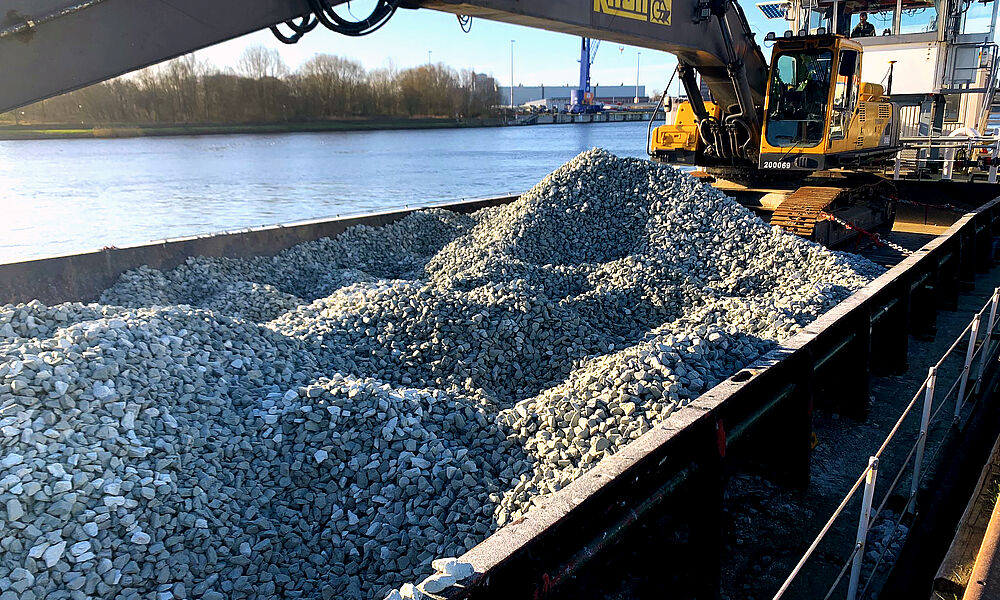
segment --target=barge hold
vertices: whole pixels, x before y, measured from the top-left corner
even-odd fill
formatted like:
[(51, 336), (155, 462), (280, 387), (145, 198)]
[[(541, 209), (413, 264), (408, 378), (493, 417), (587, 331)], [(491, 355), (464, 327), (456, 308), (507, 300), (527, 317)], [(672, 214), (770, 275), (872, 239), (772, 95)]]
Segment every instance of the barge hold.
[[(696, 562), (688, 567), (688, 578), (681, 566), (677, 594), (709, 598), (717, 592), (722, 499), (725, 474), (735, 469), (766, 473), (771, 479), (791, 486), (804, 486), (809, 477), (810, 417), (813, 401), (859, 417), (866, 413), (868, 397), (868, 373), (905, 370), (908, 330), (932, 331), (936, 306), (958, 297), (960, 282), (971, 282), (977, 269), (984, 269), (991, 261), (991, 240), (996, 230), (996, 202), (991, 202), (956, 221), (944, 235), (939, 236), (850, 297), (838, 291), (834, 301), (847, 298), (804, 327), (791, 321), (787, 333), (802, 329), (761, 360), (731, 376), (726, 372), (706, 379), (701, 385), (719, 383), (706, 393), (688, 392), (689, 402), (681, 409), (669, 409), (672, 414), (661, 423), (655, 414), (649, 415), (650, 430), (635, 429), (638, 439), (615, 441), (609, 436), (599, 437), (608, 443), (603, 449), (587, 443), (587, 452), (595, 451), (591, 469), (557, 481), (555, 493), (519, 500), (505, 511), (508, 523), (461, 557), (478, 571), (463, 587), (447, 590), (446, 595), (461, 597), (532, 597), (558, 593), (568, 584), (579, 585), (580, 568), (594, 560), (605, 561), (609, 548), (646, 530), (650, 520), (672, 522), (691, 551), (686, 555)], [(440, 232), (458, 227), (443, 237), (410, 240), (419, 246), (402, 246), (392, 261), (367, 259), (366, 266), (374, 271), (387, 268), (382, 277), (398, 277), (407, 270), (420, 269), (432, 247), (452, 239), (445, 247), (453, 259), (436, 256), (430, 259), (429, 272), (447, 273), (446, 285), (476, 289), (497, 273), (530, 283), (541, 274), (547, 286), (557, 282), (543, 265), (557, 264), (556, 272), (561, 278), (583, 265), (583, 273), (602, 273), (597, 283), (611, 271), (589, 271), (588, 263), (597, 258), (610, 264), (636, 262), (634, 252), (651, 242), (629, 238), (627, 234), (644, 228), (643, 222), (621, 222), (614, 239), (607, 239), (593, 249), (600, 257), (584, 255), (586, 244), (562, 246), (552, 240), (561, 232), (573, 230), (577, 236), (595, 236), (606, 230), (607, 209), (627, 207), (643, 214), (642, 196), (607, 194), (613, 178), (600, 176), (612, 172), (632, 170), (642, 180), (650, 172), (666, 173), (666, 178), (649, 189), (663, 193), (669, 188), (656, 187), (669, 182), (673, 195), (682, 192), (699, 196), (701, 203), (667, 204), (645, 209), (650, 218), (669, 214), (669, 219), (660, 223), (667, 237), (658, 240), (673, 251), (667, 262), (699, 272), (698, 258), (707, 245), (697, 236), (713, 235), (698, 215), (698, 205), (708, 203), (716, 214), (737, 217), (747, 238), (731, 237), (731, 244), (753, 239), (759, 226), (736, 216), (745, 211), (729, 203), (686, 176), (638, 161), (616, 159), (600, 152), (591, 152), (554, 174), (518, 202), (511, 198), (455, 206), (459, 213), (489, 205), (495, 206), (475, 217), (430, 215), (405, 217), (405, 213), (315, 223), (178, 241), (130, 249), (112, 249), (89, 255), (65, 257), (0, 266), (0, 282), (25, 282), (35, 288), (6, 288), (4, 300), (24, 300), (16, 294), (47, 294), (51, 303), (77, 298), (93, 301), (98, 291), (85, 289), (86, 281), (76, 269), (79, 264), (98, 265), (96, 276), (120, 280), (105, 293), (104, 300), (137, 305), (132, 309), (78, 307), (64, 310), (73, 317), (49, 332), (64, 331), (52, 338), (94, 335), (100, 341), (102, 331), (149, 326), (157, 318), (178, 323), (173, 328), (187, 325), (188, 333), (206, 339), (197, 326), (175, 308), (149, 310), (140, 306), (204, 303), (202, 309), (193, 309), (199, 320), (212, 320), (210, 311), (218, 312), (235, 343), (233, 347), (247, 349), (238, 337), (252, 334), (249, 339), (258, 339), (251, 352), (270, 352), (267, 341), (252, 332), (264, 322), (287, 311), (310, 311), (334, 317), (334, 327), (322, 326), (328, 338), (313, 349), (330, 352), (344, 322), (337, 317), (338, 303), (303, 305), (310, 287), (315, 294), (326, 294), (333, 282), (329, 276), (341, 261), (345, 267), (359, 258), (358, 248), (377, 248), (374, 236), (380, 231), (366, 228), (353, 230), (334, 241), (320, 241), (310, 248), (322, 250), (323, 266), (301, 261), (304, 249), (294, 248), (270, 259), (262, 248), (276, 249), (312, 238), (342, 231), (349, 225), (389, 225), (388, 233), (412, 234), (415, 226), (430, 217)], [(286, 456), (290, 463), (308, 471), (307, 487), (322, 479), (320, 468), (340, 461), (337, 451), (321, 445), (315, 448), (294, 436), (310, 418), (303, 416), (309, 406), (340, 406), (334, 400), (352, 388), (356, 398), (381, 397), (397, 412), (405, 398), (382, 397), (377, 385), (335, 377), (316, 381), (294, 379), (284, 388), (258, 391), (261, 409), (239, 426), (253, 429), (253, 419), (263, 420), (254, 434), (271, 436), (264, 443), (269, 451), (284, 452), (274, 440), (278, 425), (282, 436), (311, 450), (311, 456), (305, 456), (301, 447)], [(763, 238), (773, 253), (757, 255), (772, 267), (808, 257), (833, 257), (818, 247), (765, 227), (767, 234)], [(133, 407), (127, 399), (133, 392), (104, 381), (68, 394), (95, 403), (98, 395), (115, 394), (112, 404), (122, 403), (123, 417), (134, 426), (153, 417), (140, 402)], [(315, 501), (331, 514), (318, 513), (311, 518), (338, 518), (368, 530), (379, 523), (379, 511), (360, 514), (340, 503), (331, 507), (324, 493), (324, 499)], [(260, 357), (233, 356), (215, 371), (234, 389), (240, 389), (240, 378), (256, 367)], [(515, 422), (524, 424), (558, 406), (557, 398), (555, 403), (537, 402), (519, 403), (507, 412)], [(49, 309), (31, 305), (14, 309), (20, 326), (31, 322), (47, 328), (49, 316), (58, 319), (59, 308)], [(440, 398), (452, 411), (459, 406), (466, 420), (493, 414), (480, 403), (456, 404), (435, 392), (422, 398)], [(160, 542), (156, 528), (146, 524), (129, 530), (128, 543), (143, 546)], [(240, 543), (228, 551), (230, 557), (243, 557), (244, 542), (251, 551), (265, 538), (269, 548), (278, 541), (269, 535), (241, 541), (237, 534), (232, 537)], [(20, 358), (18, 373), (11, 377), (11, 362), (4, 374), (6, 380), (25, 379), (23, 373), (46, 369), (37, 360)], [(424, 565), (436, 554), (476, 542), (474, 534), (464, 540), (448, 541), (416, 562)], [(807, 270), (788, 277), (762, 271), (757, 275), (780, 278), (779, 289), (801, 277), (824, 277), (822, 269), (811, 276)], [(157, 258), (164, 269), (177, 264), (180, 268), (156, 274), (148, 269), (133, 270), (149, 257)], [(146, 501), (144, 485), (136, 485), (118, 497), (138, 503)], [(612, 393), (621, 382), (624, 372), (614, 369), (606, 374), (613, 377), (599, 384)], [(188, 259), (189, 254), (227, 256), (264, 255), (247, 260)], [(315, 330), (291, 328), (282, 334), (316, 342)], [(168, 484), (158, 485), (154, 475), (152, 491), (161, 503), (160, 493), (170, 495), (177, 473)], [(384, 284), (373, 284), (366, 293), (362, 282), (356, 299), (372, 298)], [(96, 559), (108, 538), (66, 542), (89, 542)], [(358, 556), (383, 557), (377, 546), (360, 546)], [(184, 427), (193, 424), (193, 414), (180, 419), (168, 409), (164, 414)], [(503, 399), (504, 376), (493, 379), (493, 395)], [(655, 406), (655, 402), (644, 403), (638, 394), (633, 405), (638, 409)], [(21, 523), (28, 520), (34, 507), (22, 505)], [(455, 472), (448, 477), (469, 475), (460, 459)], [(350, 582), (345, 587), (329, 588), (329, 593), (352, 593)], [(54, 387), (42, 385), (42, 396), (51, 401)], [(697, 519), (676, 523), (679, 514), (698, 514)], [(207, 532), (196, 526), (192, 534), (204, 543)], [(377, 593), (376, 586), (364, 587), (356, 582), (354, 590)], [(649, 268), (657, 262), (639, 253), (640, 261)], [(744, 264), (733, 264), (733, 273), (748, 274)], [(342, 539), (351, 533), (336, 528), (328, 531)], [(522, 391), (511, 387), (506, 396), (516, 400)], [(572, 396), (572, 387), (562, 391), (556, 386), (555, 395)], [(359, 281), (355, 273), (334, 286)], [(175, 536), (172, 551), (186, 552)], [(416, 380), (402, 387), (418, 394)], [(378, 318), (365, 323), (366, 330), (380, 325)], [(22, 452), (21, 457), (35, 462), (40, 456)], [(60, 545), (52, 539), (40, 552)], [(105, 341), (100, 352), (108, 359), (108, 347)], [(202, 524), (216, 527), (207, 517), (192, 517), (205, 520)], [(581, 202), (580, 194), (591, 194), (589, 202)], [(296, 391), (294, 400), (285, 396), (290, 389)], [(74, 556), (67, 555), (68, 566), (75, 565)], [(739, 299), (741, 287), (734, 287), (734, 297)], [(179, 330), (166, 336), (184, 338)], [(453, 460), (455, 446), (446, 444)], [(865, 285), (864, 277), (849, 285)], [(403, 583), (383, 579), (381, 585)], [(476, 462), (475, 469), (482, 470), (487, 464)], [(344, 487), (339, 480), (329, 480), (336, 487)], [(266, 506), (255, 509), (266, 517)], [(517, 415), (518, 405), (524, 406), (524, 414)], [(335, 565), (351, 564), (348, 557)], [(391, 255), (395, 249), (388, 246), (383, 250)], [(320, 415), (329, 430), (328, 416)], [(675, 566), (682, 558), (670, 556)], [(714, 258), (701, 257), (709, 266)], [(785, 339), (779, 327), (774, 335)], [(846, 265), (856, 260), (845, 255)], [(497, 219), (505, 211), (509, 220)], [(17, 332), (22, 339), (31, 331)], [(326, 291), (316, 286), (325, 281)], [(88, 362), (99, 358), (89, 353)], [(517, 237), (532, 231), (532, 237)], [(693, 232), (695, 240), (683, 237)], [(750, 246), (735, 246), (745, 252)], [(264, 272), (268, 278), (255, 281)], [(445, 526), (455, 522), (440, 519)], [(546, 441), (535, 437), (532, 444)], [(300, 298), (286, 297), (290, 291)], [(353, 357), (361, 360), (366, 351)], [(373, 582), (379, 577), (369, 571)], [(154, 455), (167, 449), (155, 448)], [(278, 289), (266, 288), (278, 282)], [(82, 556), (90, 558), (80, 545)], [(323, 588), (309, 588), (321, 594)], [(38, 546), (25, 546), (25, 552)], [(632, 341), (642, 347), (643, 340)], [(752, 319), (743, 324), (753, 326)]]
[[(156, 590), (146, 571), (185, 588), (240, 567), (251, 588), (268, 587), (268, 596), (374, 597), (410, 578), (423, 578), (432, 558), (463, 552), (503, 524), (521, 522), (539, 502), (675, 414), (683, 424), (688, 403), (859, 289), (883, 270), (861, 257), (828, 250), (767, 225), (724, 195), (671, 168), (596, 150), (582, 154), (510, 204), (467, 216), (437, 211), (415, 214), (380, 229), (358, 228), (269, 257), (236, 260), (192, 259), (168, 272), (142, 268), (126, 273), (93, 304), (19, 305), (3, 310), (6, 428), (23, 433), (6, 444), (8, 483), (52, 487), (54, 494), (5, 497), (13, 520), (33, 526), (8, 530), (7, 542), (50, 573), (38, 590), (70, 589), (80, 577), (91, 579), (100, 596), (146, 595)], [(112, 585), (85, 572), (86, 564), (122, 560)]]
[[(714, 572), (721, 551), (725, 480), (734, 473), (753, 473), (792, 488), (805, 486), (809, 478), (810, 416), (814, 407), (863, 419), (868, 411), (871, 375), (893, 376), (907, 371), (909, 335), (924, 339), (934, 336), (937, 309), (954, 310), (963, 291), (973, 287), (978, 276), (994, 266), (1000, 199), (994, 199), (968, 213), (868, 286), (805, 328), (759, 362), (723, 382), (691, 404), (691, 408), (620, 451), (550, 498), (522, 522), (504, 528), (459, 559), (476, 567), (478, 575), (447, 598), (542, 597), (655, 597), (668, 589), (673, 597), (717, 597), (719, 590)], [(934, 561), (945, 549), (933, 541), (957, 521), (956, 502), (963, 506), (968, 481), (931, 463), (924, 465), (935, 477), (914, 490), (911, 500), (920, 504), (915, 528), (925, 535), (906, 542), (902, 572), (893, 572), (886, 586), (890, 597), (913, 597), (930, 589)], [(968, 436), (996, 438), (995, 405), (997, 377), (995, 334), (984, 333), (986, 316), (996, 304), (995, 295), (978, 309), (983, 345), (970, 352), (978, 365), (982, 353), (992, 358), (963, 376), (960, 361), (953, 381), (942, 372), (938, 394), (934, 414), (952, 411), (955, 391), (967, 400), (955, 410), (966, 409), (943, 441), (950, 464), (972, 461), (961, 469), (978, 475), (977, 453), (949, 449)], [(970, 322), (947, 351), (964, 354)], [(808, 587), (782, 597), (815, 597), (818, 588)], [(878, 500), (906, 504), (905, 491)], [(622, 577), (638, 574), (640, 583), (622, 586)], [(822, 596), (837, 573), (822, 581)], [(768, 589), (742, 589), (755, 597)], [(696, 519), (671, 518), (671, 514), (697, 515)], [(812, 534), (803, 530), (802, 551)]]

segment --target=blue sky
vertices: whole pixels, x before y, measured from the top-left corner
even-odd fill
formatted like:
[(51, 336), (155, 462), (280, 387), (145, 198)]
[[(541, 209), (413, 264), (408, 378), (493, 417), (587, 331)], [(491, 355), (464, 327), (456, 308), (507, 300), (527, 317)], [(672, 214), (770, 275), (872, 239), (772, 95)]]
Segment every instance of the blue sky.
[[(290, 67), (295, 68), (316, 53), (329, 53), (357, 59), (368, 68), (386, 66), (390, 61), (397, 67), (403, 68), (427, 63), (429, 50), (433, 62), (490, 73), (504, 86), (510, 83), (510, 40), (514, 40), (514, 80), (519, 85), (554, 85), (575, 84), (578, 77), (579, 38), (572, 36), (478, 19), (474, 19), (471, 33), (466, 34), (461, 31), (454, 15), (425, 9), (405, 10), (400, 9), (386, 26), (373, 34), (362, 38), (345, 37), (319, 27), (307, 35), (295, 46), (279, 43), (266, 29), (198, 52), (199, 58), (207, 59), (219, 66), (235, 65), (241, 52), (248, 46), (259, 44), (279, 50)], [(602, 43), (593, 66), (592, 82), (599, 85), (635, 85), (637, 52), (641, 52), (639, 71), (640, 83), (652, 91), (662, 89), (677, 61), (671, 54), (632, 47), (621, 48), (618, 44)], [(746, 4), (745, 10), (761, 40), (768, 27), (783, 26), (781, 21), (766, 21), (753, 4)], [(354, 14), (364, 16), (369, 4), (355, 2)]]
[[(368, 68), (383, 67), (391, 63), (400, 68), (426, 64), (429, 50), (432, 62), (441, 62), (456, 68), (471, 68), (494, 75), (503, 86), (510, 83), (510, 40), (514, 40), (514, 80), (517, 85), (558, 85), (575, 84), (578, 78), (579, 37), (478, 19), (474, 19), (471, 34), (462, 33), (454, 15), (425, 9), (413, 10), (400, 9), (386, 26), (371, 35), (359, 38), (344, 37), (318, 26), (296, 45), (286, 45), (277, 41), (267, 29), (197, 52), (198, 57), (209, 60), (219, 66), (234, 66), (245, 48), (251, 45), (262, 45), (279, 50), (287, 64), (294, 69), (316, 53), (329, 53), (357, 59)], [(636, 53), (640, 52), (639, 84), (647, 86), (647, 93), (662, 90), (676, 64), (676, 58), (666, 53), (603, 42), (598, 52), (592, 71), (592, 83), (599, 85), (634, 85), (636, 81)], [(776, 31), (780, 36), (788, 24), (782, 20), (767, 20), (752, 1), (743, 1), (744, 10), (760, 44), (768, 31)], [(976, 3), (968, 12), (969, 19), (977, 23), (967, 31), (986, 31), (993, 7)], [(924, 26), (933, 12), (929, 10), (904, 15), (904, 32), (911, 21), (917, 32)], [(368, 14), (373, 0), (353, 0), (353, 14), (360, 18)], [(884, 27), (887, 17), (874, 19), (878, 27)], [(764, 47), (765, 55), (770, 58), (769, 44)]]

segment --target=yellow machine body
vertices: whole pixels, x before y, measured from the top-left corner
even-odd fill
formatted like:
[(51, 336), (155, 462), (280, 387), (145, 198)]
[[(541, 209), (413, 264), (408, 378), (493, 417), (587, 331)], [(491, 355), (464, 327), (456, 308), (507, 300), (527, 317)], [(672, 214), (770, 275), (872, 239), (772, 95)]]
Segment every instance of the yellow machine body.
[[(657, 158), (668, 162), (689, 163), (696, 163), (701, 144), (699, 132), (699, 122), (690, 103), (686, 101), (679, 103), (673, 124), (662, 125), (655, 128), (650, 138), (649, 154)], [(706, 102), (705, 106), (709, 115), (718, 120), (721, 115), (721, 107), (713, 102)]]
[[(899, 146), (899, 109), (885, 95), (882, 85), (862, 82), (860, 78), (863, 48), (858, 42), (836, 35), (814, 35), (778, 39), (774, 46), (763, 113), (758, 166), (762, 170), (781, 170), (812, 171), (870, 164), (895, 153)], [(662, 161), (700, 164), (703, 141), (699, 133), (699, 121), (689, 102), (682, 102), (678, 108), (674, 124), (656, 127), (650, 139), (649, 155)], [(719, 120), (723, 118), (722, 106), (706, 101), (709, 117)]]
[(836, 167), (868, 164), (898, 151), (899, 111), (885, 96), (881, 85), (862, 82), (860, 78), (863, 48), (858, 42), (840, 36), (825, 35), (778, 39), (774, 45), (765, 104), (759, 163), (761, 169), (800, 170), (813, 171)]

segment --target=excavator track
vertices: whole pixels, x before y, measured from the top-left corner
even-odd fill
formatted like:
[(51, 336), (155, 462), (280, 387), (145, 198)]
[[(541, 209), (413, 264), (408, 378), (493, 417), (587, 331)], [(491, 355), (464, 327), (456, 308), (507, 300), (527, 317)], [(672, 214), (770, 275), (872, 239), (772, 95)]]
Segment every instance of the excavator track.
[[(870, 230), (893, 221), (895, 210), (895, 190), (890, 182), (883, 180), (862, 183), (855, 175), (853, 180), (847, 179), (835, 180), (840, 185), (801, 186), (784, 199), (774, 210), (769, 223), (781, 227), (790, 232), (827, 246), (832, 246), (855, 237), (859, 231)], [(849, 228), (829, 220), (829, 215), (851, 224)]]
[(785, 199), (775, 210), (771, 217), (770, 223), (781, 227), (794, 234), (811, 239), (817, 224), (822, 218), (827, 209), (846, 190), (836, 187), (803, 186), (799, 188)]
[(784, 185), (793, 185), (801, 183), (809, 176), (809, 172), (802, 171), (763, 170), (756, 167), (715, 167), (705, 167), (699, 171), (707, 176), (732, 182), (749, 187)]

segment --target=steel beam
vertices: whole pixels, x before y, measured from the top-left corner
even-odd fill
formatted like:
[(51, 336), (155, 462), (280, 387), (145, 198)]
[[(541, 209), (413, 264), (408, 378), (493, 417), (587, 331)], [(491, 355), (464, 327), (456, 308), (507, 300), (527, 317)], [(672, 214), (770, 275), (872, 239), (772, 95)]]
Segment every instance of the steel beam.
[(291, 19), (308, 11), (306, 0), (96, 0), (85, 1), (51, 0), (0, 0), (0, 108), (1, 112), (95, 83)]
[[(728, 53), (719, 20), (715, 16), (705, 19), (697, 17), (703, 3), (692, 0), (634, 0), (554, 0), (527, 2), (520, 0), (416, 0), (413, 5), (452, 13), (460, 14), (668, 52), (676, 55), (683, 63), (694, 66), (712, 91), (714, 100), (722, 104), (728, 113), (737, 103), (735, 91), (726, 66)], [(723, 18), (732, 32), (734, 55), (742, 59), (754, 106), (762, 106), (767, 74), (766, 60), (748, 28), (742, 22), (744, 18), (738, 5), (729, 5)]]
[[(6, 85), (0, 86), (0, 112), (92, 84), (294, 18), (309, 12), (306, 0), (78, 0), (0, 0), (0, 73)], [(428, 8), (676, 53), (686, 63), (696, 66), (718, 102), (728, 108), (738, 103), (727, 68), (730, 59), (718, 17), (695, 18), (702, 5), (694, 0), (634, 0), (551, 0), (543, 2), (523, 2), (519, 0), (470, 0), (462, 3), (451, 0), (414, 0), (405, 6)], [(767, 74), (766, 59), (753, 39), (740, 8), (733, 3), (721, 18), (733, 33), (733, 51), (745, 68), (754, 106), (762, 106)], [(346, 0), (330, 0), (333, 5)]]

